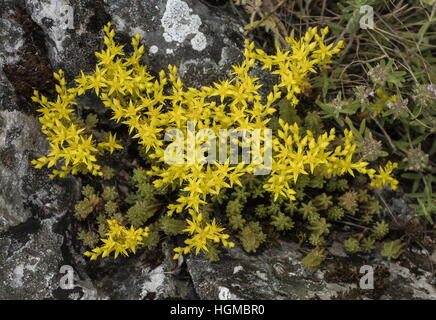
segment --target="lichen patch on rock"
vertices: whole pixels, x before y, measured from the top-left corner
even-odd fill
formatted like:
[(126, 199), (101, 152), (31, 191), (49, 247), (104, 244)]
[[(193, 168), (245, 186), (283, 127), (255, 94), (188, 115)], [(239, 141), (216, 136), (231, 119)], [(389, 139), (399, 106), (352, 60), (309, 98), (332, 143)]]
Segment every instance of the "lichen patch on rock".
[(202, 22), (199, 16), (195, 14), (191, 14), (192, 10), (185, 1), (178, 0), (168, 0), (164, 14), (161, 20), (161, 24), (164, 29), (163, 37), (168, 42), (174, 42), (183, 43), (188, 37), (193, 35), (191, 42), (192, 47), (194, 50), (201, 51), (205, 49), (207, 45), (207, 41), (205, 35), (199, 31)]

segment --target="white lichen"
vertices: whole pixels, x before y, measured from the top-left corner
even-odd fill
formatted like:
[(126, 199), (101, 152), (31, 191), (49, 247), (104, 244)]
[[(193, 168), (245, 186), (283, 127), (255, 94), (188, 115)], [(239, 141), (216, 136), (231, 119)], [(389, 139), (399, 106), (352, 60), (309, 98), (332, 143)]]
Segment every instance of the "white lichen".
[(149, 54), (152, 55), (150, 54), (155, 54), (157, 53), (159, 49), (156, 45), (152, 45), (149, 50)]
[(131, 27), (130, 30), (129, 34), (133, 37), (134, 36), (136, 36), (136, 34), (139, 34), (142, 39), (144, 39), (147, 35), (145, 31), (139, 27), (135, 26), (136, 27)]
[(239, 273), (238, 272), (243, 270), (243, 267), (239, 265), (239, 266), (234, 267), (233, 274)]
[(24, 266), (22, 263), (14, 268), (11, 281), (11, 286), (16, 288), (24, 286), (23, 285), (24, 270)]
[(33, 257), (34, 263), (30, 264), (26, 264), (22, 263), (16, 266), (13, 271), (11, 277), (11, 286), (17, 288), (22, 287), (24, 283), (25, 271), (29, 271), (34, 274), (37, 270), (37, 266), (40, 260), (41, 259), (37, 257)]
[(199, 27), (201, 26), (202, 22), (199, 16), (195, 14), (191, 14), (192, 10), (185, 1), (177, 0), (167, 0), (166, 9), (161, 20), (161, 24), (164, 29), (163, 37), (168, 42), (176, 42), (180, 44), (184, 42), (188, 37), (193, 36), (191, 40), (191, 45), (194, 50), (201, 51), (205, 49), (207, 45), (207, 41), (205, 35), (199, 31)]
[(142, 285), (141, 295), (141, 299), (145, 298), (148, 293), (157, 293), (160, 287), (164, 284), (165, 276), (164, 269), (162, 265), (156, 268), (150, 272), (148, 274), (148, 268), (143, 272), (147, 273), (148, 278)]
[(0, 40), (2, 44), (2, 49), (0, 53), (0, 70), (4, 64), (13, 64), (17, 62), (20, 58), (19, 54), (21, 49), (24, 45), (23, 31), (21, 27), (17, 24), (5, 19), (0, 19)]
[(260, 279), (264, 281), (268, 281), (268, 278), (266, 273), (258, 271), (256, 271), (256, 276)]
[(191, 40), (191, 45), (194, 50), (201, 51), (205, 49), (207, 45), (207, 40), (204, 34), (200, 32), (198, 32)]
[[(29, 1), (29, 4), (32, 18), (36, 23), (42, 27), (49, 37), (54, 43), (55, 52), (53, 52), (55, 56), (64, 51), (62, 44), (68, 36), (67, 29), (74, 29), (74, 15), (73, 8), (67, 0), (48, 0), (43, 2), (39, 1)], [(44, 19), (48, 19), (50, 21), (50, 25), (48, 26), (44, 23)]]

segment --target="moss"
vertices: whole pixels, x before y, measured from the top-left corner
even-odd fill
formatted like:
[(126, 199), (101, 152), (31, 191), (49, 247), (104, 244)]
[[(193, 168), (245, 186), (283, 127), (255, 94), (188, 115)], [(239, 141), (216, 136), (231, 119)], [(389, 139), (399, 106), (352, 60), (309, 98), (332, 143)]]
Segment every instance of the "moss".
[(361, 249), (359, 240), (353, 237), (349, 237), (351, 238), (346, 239), (343, 244), (344, 244), (344, 248), (347, 252), (352, 253), (356, 253), (360, 251)]
[(182, 234), (184, 229), (186, 228), (186, 224), (184, 220), (175, 219), (175, 218), (165, 215), (159, 219), (159, 229), (169, 236), (174, 236), (180, 234)]
[(317, 220), (320, 218), (317, 208), (315, 207), (311, 201), (307, 202), (309, 203), (302, 203), (300, 208), (299, 209), (299, 213), (302, 215), (303, 219), (307, 220), (310, 222), (309, 223)]
[(344, 217), (345, 213), (344, 209), (338, 206), (332, 206), (328, 211), (328, 215), (329, 219), (334, 220), (340, 220)]
[(75, 206), (75, 210), (74, 215), (77, 220), (82, 221), (86, 219), (94, 210), (94, 205), (89, 199), (85, 199), (83, 200), (78, 202)]
[(242, 204), (246, 203), (247, 199), (249, 195), (249, 193), (244, 188), (240, 187), (236, 187), (233, 193), (232, 192), (232, 196), (236, 198), (236, 200)]
[(305, 268), (309, 270), (314, 271), (318, 268), (325, 259), (327, 255), (327, 251), (323, 248), (316, 248), (312, 250), (303, 258), (302, 262)]
[(362, 250), (365, 252), (371, 252), (375, 247), (375, 239), (371, 238), (372, 237), (368, 237), (363, 239), (362, 240), (362, 244), (361, 242)]
[(216, 262), (220, 260), (220, 256), (221, 250), (220, 250), (218, 245), (214, 244), (215, 245), (211, 245), (206, 252), (206, 255), (210, 262)]
[(131, 203), (132, 203), (138, 200), (151, 201), (155, 200), (155, 195), (157, 192), (156, 188), (149, 182), (149, 177), (147, 174), (146, 170), (142, 169), (134, 169), (133, 174), (131, 179), (132, 183), (137, 190), (135, 194), (131, 195), (129, 199)]
[(280, 214), (281, 212), (281, 204), (277, 203), (278, 202), (274, 202), (270, 204), (267, 209), (269, 216), (275, 216)]
[(243, 218), (241, 214), (234, 214), (229, 217), (229, 224), (233, 231), (234, 230), (241, 230), (244, 226), (246, 224), (246, 220)]
[(308, 226), (308, 229), (314, 234), (320, 234), (318, 235), (328, 234), (331, 226), (331, 224), (326, 222), (328, 221), (324, 218), (320, 218), (316, 220), (311, 222), (310, 221), (310, 226)]
[(228, 196), (225, 189), (221, 189), (219, 193), (211, 196), (211, 202), (215, 203), (216, 204), (220, 205), (224, 204), (225, 201), (228, 200)]
[(338, 179), (336, 183), (336, 186), (335, 191), (342, 192), (344, 192), (349, 189), (348, 181), (345, 179)]
[(239, 238), (243, 247), (246, 252), (255, 252), (259, 247), (266, 239), (266, 235), (263, 233), (262, 228), (258, 222), (249, 222), (242, 230), (239, 234)]
[(95, 114), (90, 113), (85, 119), (85, 125), (89, 131), (90, 130), (95, 129), (97, 125), (99, 122), (98, 116)]
[(318, 112), (312, 111), (314, 112), (308, 112), (305, 118), (304, 119), (304, 123), (307, 129), (311, 131), (316, 135), (320, 134), (322, 131), (323, 127), (323, 123), (321, 118)]
[(303, 190), (309, 185), (310, 181), (310, 176), (308, 175), (300, 175), (297, 180), (297, 182), (295, 186), (295, 188), (299, 190)]
[(116, 200), (119, 196), (118, 192), (117, 192), (115, 187), (111, 186), (104, 187), (101, 197), (106, 201), (112, 201)]
[(214, 205), (210, 203), (205, 203), (207, 204), (204, 204), (199, 207), (199, 211), (201, 212), (203, 216), (203, 220), (206, 222), (210, 222), (212, 221), (214, 217), (216, 212), (215, 207)]
[(389, 259), (389, 260), (393, 259), (394, 260), (399, 258), (400, 256), (404, 251), (405, 244), (400, 241), (402, 240), (398, 239), (397, 240), (386, 242), (383, 245), (382, 252), (381, 250), (381, 255)]
[(104, 214), (101, 214), (97, 216), (97, 233), (98, 233), (100, 237), (104, 237), (108, 230), (107, 219)]
[(148, 236), (143, 239), (143, 241), (142, 245), (146, 248), (150, 249), (158, 245), (158, 244), (160, 240), (160, 236), (158, 228), (155, 224), (151, 224), (147, 227), (149, 227), (149, 231)]
[(252, 189), (251, 192), (251, 198), (254, 199), (262, 198), (265, 194), (266, 192), (262, 185), (258, 185)]
[(285, 231), (290, 230), (294, 227), (294, 223), (292, 219), (281, 212), (280, 212), (277, 214), (272, 216), (272, 220), (271, 224), (279, 231)]
[(310, 175), (310, 181), (309, 179), (308, 187), (314, 188), (321, 189), (324, 187), (325, 181), (323, 177), (321, 176), (316, 175), (312, 175), (311, 177)]
[(113, 201), (107, 201), (105, 205), (105, 213), (109, 215), (110, 216), (112, 216), (117, 212), (119, 208), (117, 203)]
[(85, 185), (82, 189), (82, 191), (81, 192), (84, 197), (89, 198), (94, 195), (96, 194), (94, 193), (96, 193), (94, 188), (93, 187), (89, 185)]
[(124, 226), (126, 223), (126, 219), (125, 215), (124, 215), (119, 212), (117, 212), (112, 215), (111, 214), (111, 219), (114, 220), (120, 225)]
[(316, 246), (321, 246), (325, 244), (325, 239), (322, 235), (322, 234), (317, 233), (313, 233), (309, 236), (308, 240), (311, 245)]
[(106, 180), (111, 180), (115, 175), (115, 170), (112, 168), (108, 166), (102, 166), (102, 168), (101, 170), (103, 175), (102, 176), (103, 179)]
[(360, 218), (361, 222), (365, 224), (369, 224), (373, 222), (374, 218), (374, 216), (370, 214), (365, 214)]
[(321, 194), (315, 197), (312, 201), (313, 205), (319, 210), (325, 210), (329, 209), (332, 205), (333, 204), (332, 200), (332, 196), (329, 196), (325, 193), (321, 193)]
[(298, 209), (298, 205), (296, 201), (290, 201), (292, 202), (285, 203), (283, 208), (284, 212), (292, 216)]
[(362, 206), (363, 211), (367, 214), (372, 215), (370, 216), (374, 215), (379, 214), (381, 210), (379, 201), (377, 200), (370, 200)]
[(368, 203), (369, 202), (371, 198), (366, 189), (361, 189), (357, 191), (357, 200), (359, 204), (366, 203)]
[(375, 239), (379, 240), (383, 238), (388, 234), (389, 230), (389, 226), (386, 222), (382, 221), (380, 222), (378, 222), (373, 226), (372, 231), (372, 235)]
[(358, 196), (357, 192), (353, 191), (350, 191), (345, 193), (338, 198), (338, 202), (340, 206), (346, 210), (349, 214), (354, 215), (355, 215), (358, 209)]
[(227, 215), (231, 217), (232, 216), (236, 216), (241, 215), (243, 207), (243, 205), (240, 201), (236, 200), (232, 200), (227, 203), (226, 210)]
[(96, 232), (92, 231), (82, 231), (78, 233), (78, 239), (82, 241), (84, 245), (90, 248), (95, 248), (99, 241), (99, 236)]
[(363, 175), (357, 175), (353, 181), (354, 185), (361, 187), (364, 187), (369, 184), (369, 181), (367, 177)]
[(328, 193), (332, 193), (336, 191), (337, 189), (337, 181), (334, 179), (330, 179), (327, 183), (325, 189)]
[(157, 211), (159, 209), (160, 203), (156, 202), (150, 202), (143, 200), (144, 201), (139, 201), (134, 204), (127, 212), (127, 218), (130, 224), (136, 227), (140, 227), (144, 225), (146, 221), (152, 217)]
[(262, 204), (260, 205), (258, 205), (255, 209), (255, 213), (256, 217), (261, 218), (265, 218), (269, 216), (268, 207)]

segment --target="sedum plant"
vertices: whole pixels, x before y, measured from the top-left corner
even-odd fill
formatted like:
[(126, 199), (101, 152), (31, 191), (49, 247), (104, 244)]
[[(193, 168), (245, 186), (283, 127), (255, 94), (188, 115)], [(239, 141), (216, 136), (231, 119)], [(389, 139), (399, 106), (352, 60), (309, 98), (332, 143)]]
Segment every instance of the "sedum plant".
[[(221, 129), (252, 130), (267, 130), (272, 126), (277, 104), (284, 93), (292, 108), (299, 103), (298, 95), (310, 86), (309, 75), (327, 67), (333, 57), (343, 46), (342, 42), (326, 44), (327, 29), (310, 28), (301, 39), (286, 37), (289, 49), (271, 54), (256, 48), (253, 42), (247, 40), (242, 63), (234, 66), (230, 78), (199, 89), (185, 86), (177, 74), (177, 67), (169, 65), (167, 71), (161, 70), (155, 78), (141, 62), (144, 49), (137, 34), (132, 40), (133, 54), (125, 55), (123, 47), (114, 42), (115, 32), (109, 23), (104, 29), (105, 50), (95, 53), (98, 61), (95, 71), (86, 75), (82, 72), (75, 81), (76, 85), (68, 88), (61, 70), (56, 75), (58, 96), (53, 102), (35, 92), (33, 100), (40, 105), (42, 129), (50, 144), (49, 154), (32, 162), (38, 168), (45, 166), (52, 169), (51, 177), (82, 173), (103, 176), (102, 166), (97, 163), (106, 151), (110, 153), (123, 147), (117, 141), (116, 134), (108, 133), (106, 141), (99, 141), (92, 131), (81, 126), (74, 113), (75, 99), (91, 90), (110, 111), (114, 122), (126, 125), (131, 138), (138, 142), (151, 164), (150, 170), (134, 172), (134, 181), (139, 191), (128, 199), (134, 204), (127, 212), (128, 228), (113, 199), (113, 190), (105, 188), (106, 211), (116, 216), (103, 223), (104, 217), (98, 216), (103, 245), (85, 253), (89, 258), (106, 257), (111, 253), (127, 255), (129, 250), (133, 252), (142, 244), (152, 245), (159, 236), (153, 232), (153, 241), (147, 242), (148, 228), (141, 228), (157, 211), (158, 202), (154, 200), (153, 192), (170, 189), (177, 190), (177, 198), (167, 206), (166, 214), (170, 217), (183, 218), (186, 227), (182, 231), (185, 235), (184, 245), (174, 249), (175, 260), (185, 253), (214, 250), (209, 254), (215, 258), (218, 244), (231, 248), (235, 245), (207, 208), (208, 203), (223, 196), (226, 189), (235, 189), (236, 202), (227, 204), (231, 228), (240, 231), (238, 236), (246, 251), (255, 251), (267, 237), (259, 222), (240, 216), (247, 201), (242, 179), (267, 166), (256, 161), (232, 163), (228, 154), (223, 162), (207, 163), (205, 153), (213, 149), (206, 135), (197, 134), (194, 138), (194, 148), (180, 154), (170, 149), (180, 135), (190, 138), (192, 130), (208, 129), (217, 136)], [(271, 151), (272, 157), (270, 171), (251, 192), (258, 197), (271, 197), (271, 203), (267, 209), (258, 209), (252, 214), (261, 217), (273, 213), (271, 224), (278, 232), (294, 228), (294, 220), (281, 211), (287, 205), (287, 210), (300, 212), (311, 233), (310, 242), (316, 246), (322, 245), (331, 225), (317, 211), (329, 209), (332, 204), (331, 196), (321, 195), (297, 210), (288, 203), (303, 199), (305, 188), (322, 188), (326, 180), (358, 173), (370, 177), (372, 187), (379, 188), (386, 186), (396, 189), (397, 182), (391, 175), (396, 164), (391, 162), (377, 171), (369, 167), (369, 162), (355, 160), (357, 146), (353, 140), (353, 131), (346, 129), (338, 134), (334, 128), (324, 131), (319, 118), (312, 114), (304, 120), (313, 131), (279, 117), (270, 149), (266, 147), (265, 137), (260, 136), (261, 144), (257, 147), (260, 154)], [(250, 74), (256, 63), (277, 77), (277, 82), (266, 96), (260, 94), (261, 82)], [(354, 214), (358, 204), (349, 199), (349, 193), (329, 215), (340, 220), (345, 211)], [(172, 220), (161, 220), (157, 225), (169, 234), (179, 233), (181, 224)], [(347, 190), (346, 180), (340, 179), (328, 187), (334, 190)], [(165, 157), (169, 149), (178, 161), (169, 163)], [(172, 130), (177, 133), (167, 140), (165, 134)], [(258, 160), (256, 153), (252, 150), (250, 156)], [(325, 254), (315, 251), (317, 259)], [(85, 219), (90, 208), (85, 208)]]
[(141, 245), (143, 238), (148, 236), (148, 228), (140, 228), (136, 229), (132, 226), (128, 228), (122, 226), (115, 220), (109, 220), (107, 221), (109, 229), (106, 235), (106, 239), (101, 239), (104, 245), (95, 248), (90, 251), (85, 252), (84, 255), (90, 257), (91, 260), (95, 260), (101, 255), (103, 258), (108, 256), (113, 252), (115, 259), (120, 253), (123, 255), (128, 256), (129, 252), (135, 253), (137, 247)]

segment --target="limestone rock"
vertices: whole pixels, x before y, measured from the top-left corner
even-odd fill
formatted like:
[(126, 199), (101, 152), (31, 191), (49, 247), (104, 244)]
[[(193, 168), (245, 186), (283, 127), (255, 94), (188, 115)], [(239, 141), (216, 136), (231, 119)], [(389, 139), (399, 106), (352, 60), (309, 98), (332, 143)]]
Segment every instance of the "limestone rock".
[[(238, 247), (224, 251), (219, 262), (210, 263), (204, 255), (191, 255), (187, 260), (187, 267), (193, 281), (195, 289), (201, 299), (295, 299), (299, 300), (318, 299), (436, 299), (433, 275), (429, 272), (424, 270), (414, 272), (398, 263), (388, 262), (375, 255), (371, 257), (370, 261), (355, 259), (335, 257), (324, 262), (316, 272), (310, 272), (305, 269), (301, 262), (304, 255), (302, 249), (295, 243), (281, 242), (281, 247), (267, 249), (255, 254), (248, 254)], [(361, 280), (367, 273), (361, 266), (370, 267), (373, 273), (373, 289), (361, 285)]]

